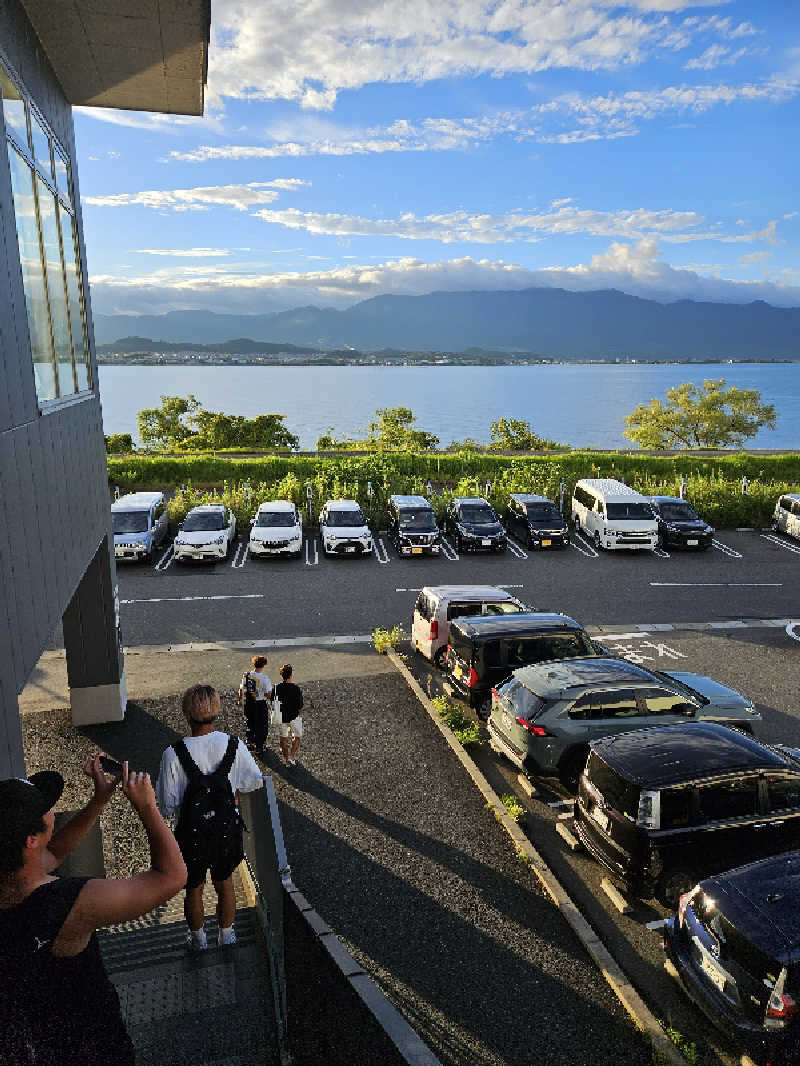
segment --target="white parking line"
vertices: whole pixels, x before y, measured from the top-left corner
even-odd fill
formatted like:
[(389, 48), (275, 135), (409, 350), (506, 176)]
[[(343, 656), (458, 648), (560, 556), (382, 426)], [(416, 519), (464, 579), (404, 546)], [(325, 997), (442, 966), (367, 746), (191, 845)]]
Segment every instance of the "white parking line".
[(782, 587), (784, 583), (736, 583), (730, 582), (686, 583), (650, 582), (651, 587), (686, 588), (719, 587), (723, 588), (736, 587), (746, 588), (759, 587)]
[(513, 554), (519, 558), (524, 559), (528, 559), (528, 554), (522, 547), (509, 537), (507, 541), (508, 548)]
[(571, 546), (589, 558), (598, 558), (599, 554), (596, 550), (586, 539), (582, 533), (577, 531), (571, 541)]
[(382, 538), (378, 537), (379, 538), (373, 538), (373, 552), (375, 556), (380, 564), (388, 564), (390, 561), (389, 555)]
[(441, 550), (444, 557), (451, 561), (458, 561), (460, 557), (453, 546), (443, 535), (441, 538)]
[(231, 564), (231, 568), (239, 568), (243, 567), (247, 557), (249, 549), (249, 543), (243, 542), (238, 545)]
[(800, 546), (791, 544), (773, 534), (761, 534), (762, 539), (764, 539), (786, 550), (800, 555)]
[(154, 566), (155, 570), (165, 570), (172, 564), (174, 557), (174, 545), (170, 545), (170, 546)]
[(791, 621), (786, 625), (785, 630), (788, 636), (795, 640), (800, 641), (800, 634), (796, 631), (798, 626), (800, 626), (800, 621)]
[(235, 599), (256, 598), (264, 598), (266, 594), (228, 594), (226, 595), (196, 596), (170, 597), (166, 597), (139, 599), (126, 599), (120, 600), (120, 604), (154, 603), (169, 602), (217, 601)]
[[(308, 566), (318, 565), (319, 561), (318, 548), (318, 543), (317, 539), (313, 539), (313, 542), (306, 538), (305, 543), (305, 564)], [(313, 544), (313, 561), (310, 557), (310, 545)]]
[(743, 558), (742, 554), (722, 542), (712, 539), (712, 546), (726, 555), (732, 558)]

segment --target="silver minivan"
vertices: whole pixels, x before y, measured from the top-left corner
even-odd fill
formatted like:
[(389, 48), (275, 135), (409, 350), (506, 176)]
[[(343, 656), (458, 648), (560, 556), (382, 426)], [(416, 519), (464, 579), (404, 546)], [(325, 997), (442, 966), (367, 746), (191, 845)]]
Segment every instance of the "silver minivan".
[(772, 521), (772, 529), (776, 532), (782, 532), (796, 539), (800, 539), (800, 494), (784, 494), (777, 500)]
[(497, 587), (474, 585), (423, 586), (416, 600), (412, 620), (412, 644), (417, 651), (441, 668), (447, 649), (451, 619), (458, 617), (493, 614), (513, 614), (531, 609), (505, 590)]
[(131, 493), (119, 498), (112, 503), (111, 510), (115, 559), (136, 561), (144, 559), (151, 560), (156, 548), (164, 543), (168, 535), (168, 517), (166, 499), (161, 491)]

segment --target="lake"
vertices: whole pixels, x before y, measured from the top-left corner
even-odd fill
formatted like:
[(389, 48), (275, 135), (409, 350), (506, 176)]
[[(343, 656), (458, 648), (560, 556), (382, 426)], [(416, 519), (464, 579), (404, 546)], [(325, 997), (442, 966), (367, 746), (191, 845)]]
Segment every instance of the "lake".
[(490, 423), (502, 416), (526, 420), (538, 435), (576, 447), (615, 448), (633, 446), (623, 436), (624, 416), (653, 397), (664, 397), (666, 389), (690, 380), (700, 385), (707, 378), (725, 378), (728, 385), (760, 390), (763, 401), (775, 404), (778, 415), (775, 431), (762, 431), (749, 444), (749, 448), (800, 450), (800, 364), (700, 364), (682, 365), (606, 364), (602, 365), (373, 367), (273, 367), (99, 366), (105, 432), (137, 432), (136, 414), (141, 408), (158, 406), (161, 395), (195, 396), (206, 409), (253, 416), (262, 413), (285, 413), (287, 427), (300, 438), (301, 449), (314, 449), (317, 438), (332, 426), (338, 436), (363, 436), (378, 407), (407, 406), (417, 415), (417, 427), (437, 434), (443, 446), (466, 437), (488, 442)]

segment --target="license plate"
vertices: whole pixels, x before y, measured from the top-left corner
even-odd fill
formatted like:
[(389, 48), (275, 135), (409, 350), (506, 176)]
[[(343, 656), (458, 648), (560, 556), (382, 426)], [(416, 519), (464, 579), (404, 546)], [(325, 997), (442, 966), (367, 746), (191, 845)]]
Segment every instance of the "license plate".
[(687, 542), (686, 542), (688, 546), (697, 546), (698, 544), (698, 540), (696, 539), (687, 539)]
[(492, 540), (487, 538), (483, 538), (485, 539), (482, 539), (482, 546), (491, 546)]
[(412, 554), (422, 554), (423, 551), (422, 547), (412, 547)]
[(601, 829), (605, 832), (608, 830), (609, 822), (609, 817), (599, 808), (596, 806), (591, 809), (590, 815), (591, 817)]
[(543, 547), (547, 547), (551, 545), (551, 540), (549, 539), (545, 539), (541, 541), (541, 546)]
[(345, 552), (348, 553), (354, 553), (355, 551), (355, 547), (353, 546), (349, 546), (345, 548)]
[(201, 553), (193, 553), (191, 557), (195, 560), (202, 560), (205, 556)]
[(720, 991), (724, 991), (726, 980), (724, 973), (719, 968), (710, 956), (703, 950), (701, 950), (700, 960), (702, 969), (705, 974)]

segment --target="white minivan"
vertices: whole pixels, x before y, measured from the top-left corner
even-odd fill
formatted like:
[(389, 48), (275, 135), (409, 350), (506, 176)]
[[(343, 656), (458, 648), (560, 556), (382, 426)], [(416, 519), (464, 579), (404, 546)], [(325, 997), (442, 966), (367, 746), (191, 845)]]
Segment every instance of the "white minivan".
[(416, 650), (441, 668), (447, 649), (451, 620), (458, 617), (481, 615), (512, 614), (532, 610), (506, 591), (498, 587), (472, 585), (423, 586), (416, 600), (412, 620), (412, 643)]
[(249, 538), (249, 551), (252, 556), (260, 556), (276, 554), (289, 554), (299, 557), (303, 549), (302, 524), (297, 509), (292, 501), (278, 500), (261, 503), (254, 517)]
[(784, 494), (777, 500), (772, 521), (772, 529), (776, 532), (782, 532), (792, 537), (800, 539), (800, 494)]
[(643, 549), (652, 550), (656, 547), (658, 538), (658, 525), (649, 499), (634, 490), (621, 481), (610, 479), (582, 479), (577, 482), (572, 497), (572, 516), (575, 532), (580, 532), (593, 543), (596, 549)]

